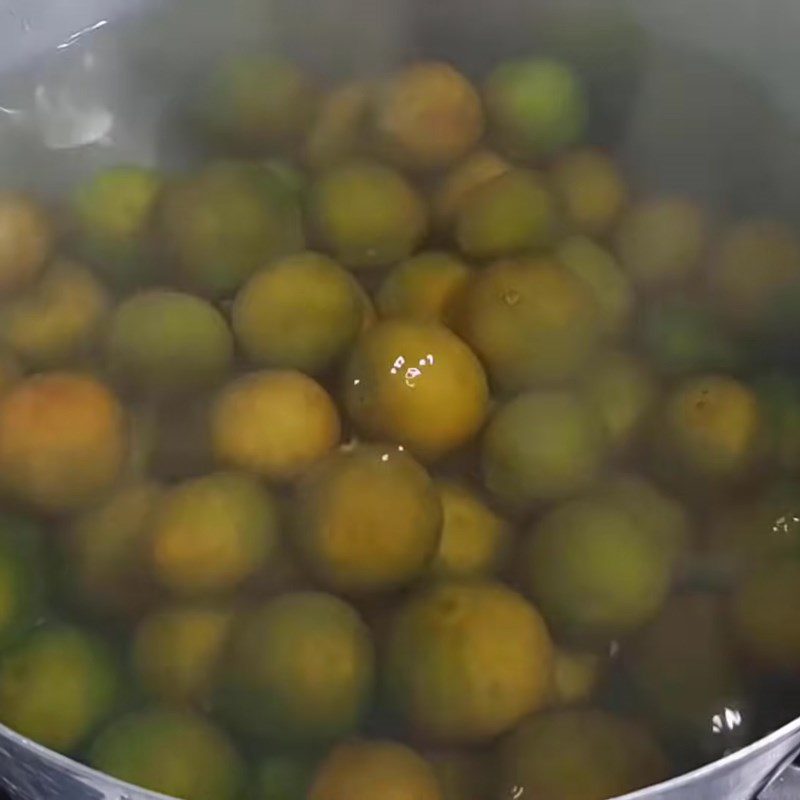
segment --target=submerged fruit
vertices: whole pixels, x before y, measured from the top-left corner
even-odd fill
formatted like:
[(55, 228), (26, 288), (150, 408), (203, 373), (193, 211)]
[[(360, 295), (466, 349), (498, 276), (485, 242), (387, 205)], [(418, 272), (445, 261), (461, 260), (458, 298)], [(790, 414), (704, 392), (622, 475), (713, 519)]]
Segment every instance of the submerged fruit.
[(611, 253), (584, 236), (571, 236), (561, 242), (556, 251), (556, 258), (569, 272), (581, 281), (591, 294), (598, 308), (603, 333), (609, 338), (617, 338), (627, 331), (633, 318), (636, 299), (632, 284)]
[(68, 511), (84, 506), (112, 484), (122, 468), (127, 446), (124, 413), (118, 399), (98, 380), (76, 373), (55, 372), (35, 375), (20, 382), (0, 399), (0, 483), (13, 496), (42, 510), (56, 513)]
[(623, 473), (605, 479), (592, 489), (591, 496), (603, 502), (608, 502), (630, 515), (637, 526), (648, 530), (665, 558), (673, 565), (679, 565), (692, 544), (692, 522), (686, 508), (675, 498), (663, 492), (654, 484), (639, 475)]
[(233, 359), (233, 338), (223, 317), (210, 303), (192, 295), (170, 290), (151, 289), (129, 296), (117, 307), (110, 320), (106, 348), (106, 356), (109, 368), (119, 381), (140, 391), (171, 394), (190, 393), (217, 383), (231, 367)]
[(105, 289), (85, 267), (73, 262), (59, 259), (49, 266), (39, 279), (0, 308), (0, 340), (26, 364), (39, 369), (79, 362), (91, 355), (107, 317), (111, 300)]
[(479, 361), (464, 342), (442, 325), (408, 320), (390, 320), (379, 323), (360, 339), (349, 361), (344, 378), (344, 402), (349, 416), (363, 432), (377, 439), (386, 439), (407, 447), (424, 460), (435, 460), (469, 441), (480, 430), (488, 410), (488, 388), (484, 371)]
[(415, 64), (399, 72), (386, 81), (378, 90), (373, 115), (376, 136), (380, 144), (390, 156), (411, 167), (428, 168), (440, 167), (467, 153), (482, 136), (484, 123), (480, 97), (467, 79), (450, 65), (442, 62), (425, 62)]
[(493, 575), (502, 567), (510, 550), (511, 540), (511, 530), (508, 524), (481, 501), (477, 494), (457, 483), (440, 481), (437, 487), (443, 511), (443, 521), (441, 537), (438, 549), (430, 568), (432, 575), (450, 577), (477, 577)]
[(73, 196), (71, 204), (79, 251), (115, 285), (124, 287), (139, 284), (154, 273), (148, 261), (152, 260), (149, 251), (152, 220), (158, 198), (163, 187), (163, 178), (156, 172), (147, 168), (132, 166), (117, 166), (97, 172), (87, 181), (80, 185)]
[(584, 384), (587, 402), (599, 417), (611, 447), (623, 448), (632, 444), (655, 409), (658, 389), (655, 378), (645, 362), (632, 355), (622, 352), (610, 352), (594, 365)]
[(199, 715), (153, 709), (127, 714), (105, 728), (91, 746), (88, 761), (95, 768), (123, 781), (154, 791), (189, 800), (234, 800), (239, 796), (244, 776), (244, 767), (232, 743), (225, 734)]
[(800, 487), (792, 480), (779, 480), (760, 489), (756, 496), (747, 496), (726, 502), (714, 510), (706, 530), (705, 551), (712, 574), (726, 584), (738, 584), (754, 565), (774, 559), (793, 559), (800, 555)]
[(617, 233), (617, 246), (621, 263), (633, 280), (644, 289), (653, 290), (685, 283), (697, 268), (706, 243), (707, 221), (704, 212), (691, 201), (676, 197), (668, 197), (647, 200), (631, 208), (622, 220)]
[(592, 696), (597, 688), (602, 676), (603, 659), (597, 654), (590, 651), (576, 651), (560, 649), (556, 651), (554, 660), (553, 679), (551, 689), (551, 701), (556, 706), (566, 706), (586, 703)]
[(310, 214), (317, 231), (322, 240), (342, 263), (354, 270), (382, 267), (409, 256), (424, 236), (427, 225), (427, 213), (423, 200), (400, 173), (377, 162), (362, 159), (348, 161), (323, 173), (311, 189)]
[(316, 92), (309, 78), (295, 65), (277, 57), (262, 55), (242, 55), (222, 63), (211, 77), (202, 95), (201, 116), (213, 136), (235, 149), (253, 153), (266, 153), (277, 144), (285, 144), (300, 135), (313, 116), (316, 103)]
[(26, 196), (6, 191), (0, 193), (0, 295), (8, 295), (22, 288), (33, 281), (42, 270), (51, 253), (55, 236), (52, 225), (43, 208)]
[(562, 635), (578, 640), (603, 641), (631, 633), (652, 619), (662, 605), (670, 588), (674, 563), (650, 525), (630, 514), (628, 508), (608, 498), (581, 497), (557, 507), (535, 525), (525, 545), (522, 570), (526, 587), (539, 604), (546, 618)]
[(587, 363), (599, 342), (602, 328), (600, 312), (591, 292), (583, 282), (557, 263), (543, 259), (525, 259), (498, 261), (479, 273), (467, 288), (457, 314), (457, 329), (486, 365), (493, 380), (502, 390), (515, 390), (539, 383), (559, 383), (577, 375)]
[(133, 648), (133, 662), (137, 677), (148, 693), (164, 703), (184, 706), (208, 704), (211, 699), (219, 665), (233, 622), (233, 614), (229, 608), (201, 605), (176, 605), (163, 608), (145, 617), (138, 625), (134, 635)]
[(757, 396), (748, 386), (732, 378), (716, 375), (707, 375), (689, 379), (676, 387), (668, 397), (661, 414), (661, 423), (656, 432), (657, 446), (662, 457), (659, 466), (665, 471), (675, 476), (688, 475), (713, 483), (729, 483), (745, 477), (756, 464), (761, 454), (764, 433), (762, 413)]
[(588, 149), (581, 149), (565, 155), (556, 162), (550, 174), (556, 195), (570, 223), (581, 232), (595, 236), (607, 233), (615, 222), (627, 199), (627, 188), (621, 175), (610, 157), (599, 151)]
[(578, 78), (567, 65), (548, 59), (530, 59), (505, 62), (493, 70), (484, 86), (484, 98), (491, 127), (510, 154), (524, 158), (531, 158), (550, 155), (579, 139), (586, 124), (587, 110), (584, 90)]
[(253, 273), (270, 260), (303, 249), (304, 241), (300, 206), (296, 196), (269, 167), (233, 162), (215, 162), (168, 185), (159, 204), (157, 223), (161, 245), (181, 279), (199, 292), (214, 297), (230, 295)]
[(624, 794), (660, 781), (667, 775), (667, 763), (664, 755), (647, 730), (635, 722), (595, 709), (553, 711), (533, 717), (526, 721), (501, 744), (499, 797), (512, 796), (519, 791), (525, 796), (550, 800), (602, 800)]
[(250, 733), (280, 742), (326, 742), (354, 731), (366, 711), (373, 693), (375, 656), (368, 628), (354, 609), (343, 601), (329, 594), (308, 591), (288, 593), (271, 600), (249, 614), (235, 631), (225, 666), (223, 700), (226, 712), (238, 726)]
[(316, 765), (317, 759), (304, 754), (298, 755), (290, 754), (288, 755), (273, 755), (261, 760), (258, 764), (256, 786), (253, 800), (306, 800)]
[(444, 177), (433, 198), (433, 208), (434, 216), (439, 227), (445, 230), (449, 229), (469, 195), (478, 187), (505, 173), (511, 169), (511, 164), (491, 150), (477, 150), (452, 167), (451, 171)]
[(426, 754), (436, 775), (439, 784), (442, 800), (471, 800), (475, 797), (481, 798), (490, 796), (491, 775), (489, 759), (485, 753), (480, 752), (448, 749)]
[(483, 439), (482, 454), (483, 479), (488, 490), (501, 501), (513, 509), (522, 510), (538, 504), (567, 498), (588, 487), (598, 476), (607, 454), (608, 444), (601, 422), (594, 411), (580, 398), (567, 392), (552, 391), (523, 393), (499, 408), (488, 425)]
[(113, 711), (118, 689), (118, 676), (103, 642), (91, 635), (73, 627), (62, 625), (39, 627), (0, 658), (0, 720), (21, 735), (60, 752), (73, 752), (101, 721)]
[(733, 631), (742, 652), (748, 660), (759, 667), (795, 675), (800, 669), (800, 631), (790, 610), (796, 608), (800, 600), (800, 561), (767, 559), (756, 563), (740, 581), (732, 597), (730, 611)]
[[(646, 707), (668, 735), (708, 746), (712, 736), (714, 717), (739, 704), (744, 687), (726, 626), (720, 598), (708, 592), (696, 591), (679, 595), (671, 600), (632, 647), (630, 669), (634, 684)], [(740, 729), (733, 734), (740, 737), (744, 731)], [(730, 747), (736, 742), (729, 740), (724, 743)]]
[(392, 741), (355, 741), (341, 744), (334, 748), (320, 765), (308, 793), (308, 800), (358, 800), (369, 798), (380, 798), (387, 800), (441, 800), (441, 793), (434, 773), (429, 763), (409, 747)]
[(393, 269), (382, 282), (376, 298), (382, 316), (413, 319), (448, 324), (457, 300), (474, 272), (466, 263), (456, 256), (443, 251), (425, 251), (402, 262)]
[(180, 595), (197, 595), (212, 594), (234, 589), (261, 569), (276, 552), (279, 520), (276, 504), (271, 495), (253, 477), (221, 472), (186, 481), (169, 489), (159, 502), (152, 525), (150, 548), (151, 563), (157, 580), (168, 589)]
[(292, 371), (266, 371), (248, 374), (229, 384), (218, 396), (211, 411), (211, 434), (214, 456), (224, 465), (245, 470), (273, 481), (289, 481), (295, 479), (330, 451), (339, 442), (341, 427), (338, 412), (331, 398), (319, 384), (301, 373)]
[(153, 513), (162, 491), (160, 485), (150, 482), (136, 482), (122, 485), (101, 502), (75, 519), (69, 530), (65, 548), (66, 552), (65, 578), (68, 590), (82, 609), (96, 614), (123, 617), (134, 615), (147, 606), (156, 594), (148, 568), (147, 549)]
[(352, 276), (327, 256), (308, 251), (278, 261), (255, 274), (237, 295), (232, 314), (233, 328), (245, 355), (253, 362), (271, 367), (292, 368), (316, 375), (332, 366), (347, 350), (360, 332), (364, 314), (358, 286)]
[(315, 117), (308, 130), (304, 148), (304, 156), (307, 163), (314, 168), (326, 168), (355, 155), (364, 135), (372, 94), (372, 86), (367, 82), (353, 81), (332, 89), (320, 102)]
[(712, 310), (703, 304), (689, 300), (679, 299), (667, 299), (652, 305), (647, 309), (642, 325), (642, 340), (648, 357), (658, 369), (670, 376), (680, 376), (706, 372), (732, 372), (740, 366), (742, 355), (734, 340), (723, 324), (715, 316)]
[(45, 578), (41, 537), (42, 531), (37, 523), (24, 517), (0, 512), (0, 644), (4, 646), (15, 641), (20, 634), (33, 626), (42, 610), (44, 595)]
[(724, 233), (713, 256), (708, 275), (710, 295), (716, 307), (728, 320), (748, 332), (759, 326), (769, 329), (770, 325), (791, 323), (796, 319), (795, 308), (790, 308), (789, 320), (770, 320), (773, 313), (780, 310), (782, 301), (790, 294), (794, 298), (800, 279), (800, 243), (792, 229), (780, 222), (766, 219), (756, 219), (740, 223)]
[(0, 350), (0, 395), (5, 393), (22, 378), (22, 369), (15, 356), (10, 353)]
[(399, 610), (390, 627), (386, 656), (386, 688), (388, 700), (395, 711), (414, 733), (435, 741), (450, 743), (469, 743), (485, 741), (511, 728), (522, 718), (545, 705), (551, 678), (553, 647), (545, 624), (538, 611), (521, 596), (501, 584), (488, 581), (452, 581), (438, 584), (414, 594)]
[(435, 554), (439, 541), (442, 522), (441, 504), (434, 485), (424, 468), (400, 449), (390, 446), (363, 445), (334, 453), (315, 467), (300, 483), (297, 501), (297, 543), (307, 563), (320, 579), (335, 590), (357, 593), (383, 591), (404, 585), (422, 574)]
[(515, 168), (507, 171), (497, 177), (474, 188), (464, 199), (455, 217), (455, 237), (459, 247), (468, 256), (478, 259), (490, 259), (521, 254), (546, 247), (554, 238), (556, 226), (556, 214), (553, 201), (543, 180), (533, 171)]

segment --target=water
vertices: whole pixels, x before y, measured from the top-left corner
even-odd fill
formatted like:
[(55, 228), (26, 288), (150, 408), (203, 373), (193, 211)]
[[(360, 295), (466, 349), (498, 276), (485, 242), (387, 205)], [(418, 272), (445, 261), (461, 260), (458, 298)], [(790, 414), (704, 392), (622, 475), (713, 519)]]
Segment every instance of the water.
[[(488, 61), (531, 47), (536, 16), (531, 11), (530, 28), (506, 25), (505, 13), (524, 13), (517, 2), (503, 4), (486, 20), (484, 10), (459, 9), (463, 19), (423, 3), (370, 2), (357, 0), (315, 4), (311, 15), (290, 2), (180, 0), (156, 20), (132, 20), (117, 26), (100, 17), (70, 32), (32, 64), (23, 59), (0, 82), (0, 185), (22, 187), (56, 199), (93, 170), (117, 163), (132, 163), (175, 170), (198, 163), (204, 156), (202, 143), (186, 137), (187, 102), (209, 65), (227, 53), (260, 50), (287, 52), (331, 82), (352, 76), (381, 74), (410, 55), (450, 56), (468, 71), (479, 72)], [(614, 146), (640, 189), (686, 192), (711, 208), (720, 217), (766, 212), (800, 223), (798, 123), (800, 106), (793, 81), (788, 83), (780, 42), (767, 49), (776, 55), (769, 65), (760, 61), (753, 48), (735, 46), (752, 32), (746, 25), (739, 39), (716, 36), (726, 52), (710, 52), (696, 27), (683, 36), (685, 17), (669, 19), (645, 4), (641, 20), (660, 31), (647, 37), (644, 52), (631, 55), (637, 72), (597, 78), (595, 140)], [(739, 707), (736, 698), (709, 714), (707, 740), (675, 746), (679, 767), (688, 767), (717, 756), (770, 729), (800, 710), (800, 699), (795, 681), (778, 681), (749, 674), (750, 701)], [(604, 686), (603, 701), (613, 708), (637, 709), (626, 684)], [(36, 33), (35, 13), (14, 18), (23, 37)], [(162, 477), (172, 480), (182, 476), (171, 460)], [(519, 303), (520, 296), (512, 290), (502, 298), (511, 308)], [(411, 386), (420, 372), (414, 365), (405, 372)], [(614, 656), (625, 647), (616, 641), (609, 644)], [(378, 718), (375, 730), (395, 732)], [(491, 39), (477, 54), (476, 41)], [(184, 421), (190, 438), (193, 420)], [(772, 74), (782, 79), (765, 85)]]

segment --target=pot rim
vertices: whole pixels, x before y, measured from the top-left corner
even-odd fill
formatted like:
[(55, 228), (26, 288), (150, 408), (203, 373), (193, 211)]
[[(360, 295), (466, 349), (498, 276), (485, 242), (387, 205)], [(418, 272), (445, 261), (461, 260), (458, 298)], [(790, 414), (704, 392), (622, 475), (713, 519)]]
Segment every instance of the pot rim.
[[(800, 732), (800, 715), (774, 731), (740, 749), (707, 764), (663, 781), (621, 796), (615, 800), (644, 800), (656, 792), (674, 792), (702, 781), (716, 772), (735, 765), (767, 750)], [(124, 798), (126, 792), (134, 791), (154, 800), (175, 800), (167, 796), (120, 780), (26, 738), (0, 723), (0, 737), (43, 760), (90, 785), (111, 787)], [(775, 770), (781, 765), (776, 763)]]
[[(737, 765), (767, 751), (782, 742), (800, 733), (800, 715), (782, 726), (740, 749), (718, 759), (659, 783), (628, 793), (612, 800), (644, 800), (656, 792), (676, 792), (683, 788), (702, 782), (715, 773)], [(772, 778), (783, 762), (777, 761), (767, 779)]]

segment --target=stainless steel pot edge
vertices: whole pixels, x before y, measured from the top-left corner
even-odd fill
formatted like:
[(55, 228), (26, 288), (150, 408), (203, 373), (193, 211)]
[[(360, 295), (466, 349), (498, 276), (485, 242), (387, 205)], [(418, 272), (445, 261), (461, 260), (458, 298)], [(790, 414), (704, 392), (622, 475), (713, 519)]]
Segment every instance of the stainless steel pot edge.
[[(164, 795), (147, 791), (115, 779), (29, 740), (0, 724), (0, 784), (23, 800), (172, 800)], [(626, 795), (616, 800), (749, 800), (755, 800), (761, 791), (800, 750), (800, 717), (759, 740), (723, 758), (659, 784)], [(793, 785), (800, 775), (796, 771), (792, 776), (790, 788), (780, 787), (773, 800), (800, 797), (800, 786)]]
[[(761, 795), (761, 791), (775, 780), (800, 752), (800, 716), (769, 734), (739, 750), (696, 769), (669, 779), (663, 782), (625, 795), (614, 800), (736, 800), (740, 798), (769, 800)], [(786, 796), (800, 799), (800, 782), (795, 793)], [(793, 775), (796, 781), (800, 775)]]

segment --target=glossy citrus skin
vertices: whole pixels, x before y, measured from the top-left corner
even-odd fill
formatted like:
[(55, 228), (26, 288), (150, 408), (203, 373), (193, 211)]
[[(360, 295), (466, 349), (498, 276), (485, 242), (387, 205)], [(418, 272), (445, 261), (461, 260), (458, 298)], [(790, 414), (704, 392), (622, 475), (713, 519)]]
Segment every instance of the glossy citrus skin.
[(305, 561), (321, 580), (333, 589), (356, 594), (387, 590), (407, 584), (423, 573), (436, 552), (442, 526), (442, 508), (434, 484), (425, 470), (410, 456), (395, 446), (361, 445), (352, 449), (338, 451), (317, 465), (300, 483), (298, 493), (297, 543)]
[(481, 364), (466, 344), (454, 334), (440, 324), (395, 320), (380, 322), (360, 339), (346, 368), (344, 379), (344, 401), (347, 412), (358, 427), (373, 438), (390, 440), (407, 447), (424, 460), (435, 460), (465, 443), (478, 432), (488, 411), (488, 384)]
[(308, 796), (309, 800), (365, 800), (369, 798), (380, 797), (386, 800), (442, 800), (436, 777), (429, 763), (409, 747), (395, 742), (379, 741), (357, 741), (341, 744), (334, 748), (321, 764), (313, 781)]
[(373, 114), (377, 136), (388, 153), (412, 167), (429, 168), (442, 166), (465, 154), (472, 148), (482, 135), (484, 124), (481, 102), (477, 92), (465, 77), (448, 64), (441, 62), (428, 62), (413, 65), (393, 76), (379, 89)]
[(255, 609), (235, 631), (224, 671), (223, 703), (234, 724), (246, 731), (279, 743), (327, 742), (350, 733), (358, 726), (372, 697), (375, 678), (375, 656), (369, 630), (354, 608), (335, 596), (315, 591), (286, 593)]
[(54, 372), (34, 376), (23, 380), (4, 396), (0, 402), (0, 479), (6, 490), (21, 500), (46, 511), (61, 512), (76, 509), (94, 500), (113, 483), (122, 468), (127, 446), (125, 417), (121, 404), (110, 390), (96, 379), (78, 373)]
[(331, 398), (323, 388), (309, 377), (294, 371), (253, 372), (231, 383), (218, 395), (211, 412), (211, 435), (214, 454), (221, 464), (244, 470), (274, 481), (287, 481), (296, 478), (332, 449), (339, 442), (341, 426), (338, 412)]
[(311, 189), (310, 212), (315, 228), (324, 243), (342, 263), (353, 270), (370, 269), (388, 265), (400, 259), (410, 256), (424, 235), (427, 227), (427, 209), (421, 197), (400, 173), (375, 161), (360, 159), (344, 162), (324, 172)]
[(544, 259), (499, 260), (482, 271), (465, 291), (458, 310), (456, 328), (486, 365), (493, 380), (501, 390), (517, 390), (531, 385), (563, 382), (579, 373), (598, 346), (602, 327), (600, 311), (588, 286), (556, 262)]
[(527, 714), (537, 710), (545, 703), (551, 679), (553, 651), (548, 631), (539, 612), (520, 595), (501, 584), (489, 581), (449, 581), (421, 590), (400, 607), (390, 629), (386, 657), (386, 688), (388, 701), (408, 727), (418, 735), (434, 741), (449, 743), (482, 742), (510, 729)]
[(54, 233), (51, 223), (43, 209), (32, 200), (23, 195), (10, 192), (1, 192), (0, 197), (0, 295), (7, 295), (32, 282), (44, 267), (54, 245)]

